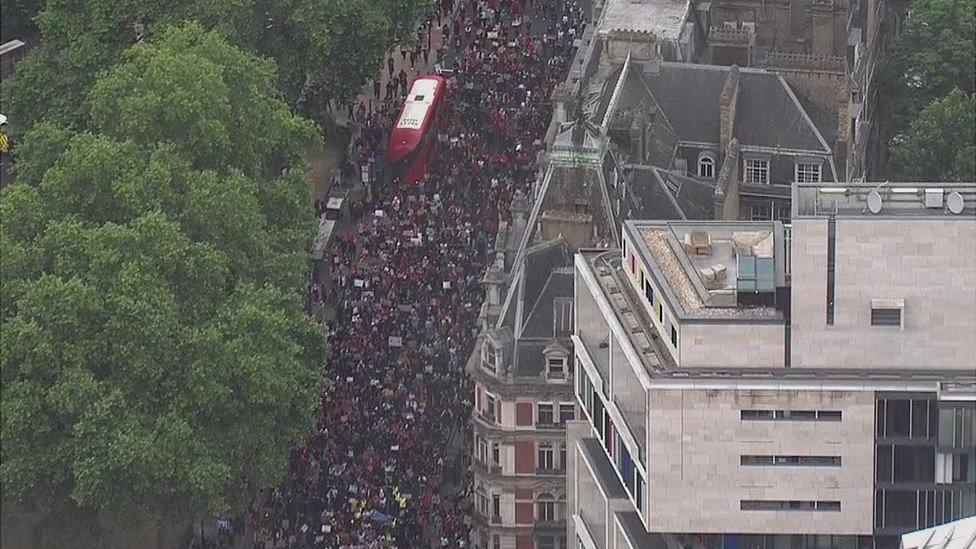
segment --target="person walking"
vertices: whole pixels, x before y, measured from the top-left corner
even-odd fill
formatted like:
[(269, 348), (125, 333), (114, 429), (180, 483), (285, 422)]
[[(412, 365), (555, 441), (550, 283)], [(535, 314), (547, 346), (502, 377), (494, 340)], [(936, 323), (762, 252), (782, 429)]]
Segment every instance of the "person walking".
[(387, 64), (389, 75), (392, 79), (392, 77), (394, 73), (394, 60), (392, 55), (390, 55), (387, 60)]
[(373, 81), (373, 89), (374, 97), (378, 100), (380, 96), (381, 88), (380, 78), (375, 78)]

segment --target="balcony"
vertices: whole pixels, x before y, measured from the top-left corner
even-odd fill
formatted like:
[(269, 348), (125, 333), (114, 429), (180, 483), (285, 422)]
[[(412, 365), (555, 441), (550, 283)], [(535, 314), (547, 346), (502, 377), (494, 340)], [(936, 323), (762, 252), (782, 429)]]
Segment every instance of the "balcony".
[(566, 470), (564, 466), (560, 468), (536, 468), (535, 474), (541, 476), (557, 476), (566, 475)]
[(489, 464), (474, 458), (471, 463), (473, 469), (483, 474), (488, 475), (498, 476), (502, 475), (502, 469), (500, 465)]
[(548, 423), (536, 423), (534, 427), (538, 430), (560, 430), (564, 428), (564, 424), (560, 423), (552, 423), (546, 422)]

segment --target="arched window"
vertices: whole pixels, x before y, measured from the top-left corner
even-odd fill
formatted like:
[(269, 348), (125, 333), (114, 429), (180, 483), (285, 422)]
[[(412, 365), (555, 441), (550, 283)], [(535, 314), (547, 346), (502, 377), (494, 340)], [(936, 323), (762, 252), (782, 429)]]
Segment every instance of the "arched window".
[(553, 522), (557, 520), (556, 515), (556, 502), (554, 496), (548, 493), (542, 493), (537, 498), (537, 521)]
[(698, 176), (702, 178), (710, 179), (715, 177), (715, 161), (710, 154), (702, 154), (699, 159), (698, 166)]

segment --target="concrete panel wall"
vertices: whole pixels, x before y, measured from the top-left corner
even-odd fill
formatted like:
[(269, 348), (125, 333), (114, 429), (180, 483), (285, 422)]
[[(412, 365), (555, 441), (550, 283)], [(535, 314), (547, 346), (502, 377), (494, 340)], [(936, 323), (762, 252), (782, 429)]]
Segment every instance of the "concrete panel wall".
[[(911, 219), (841, 218), (836, 221), (836, 244), (834, 325), (826, 325), (826, 273), (827, 239), (826, 220), (796, 219), (793, 224), (792, 281), (792, 367), (896, 369), (971, 369), (976, 367), (976, 264), (976, 221), (957, 219)], [(904, 329), (871, 325), (871, 299), (904, 299)]]
[(785, 356), (785, 326), (781, 324), (685, 324), (680, 327), (679, 340), (682, 368), (709, 367), (776, 368), (784, 368)]
[[(871, 534), (873, 524), (873, 439), (874, 401), (872, 392), (853, 392), (693, 390), (651, 390), (649, 408), (649, 473), (647, 513), (652, 532), (744, 533)], [(742, 421), (740, 411), (744, 409), (839, 410), (844, 414), (840, 422)], [(741, 455), (771, 455), (842, 456), (842, 467), (780, 466), (742, 466)], [(840, 501), (842, 511), (741, 511), (740, 500), (787, 500)]]

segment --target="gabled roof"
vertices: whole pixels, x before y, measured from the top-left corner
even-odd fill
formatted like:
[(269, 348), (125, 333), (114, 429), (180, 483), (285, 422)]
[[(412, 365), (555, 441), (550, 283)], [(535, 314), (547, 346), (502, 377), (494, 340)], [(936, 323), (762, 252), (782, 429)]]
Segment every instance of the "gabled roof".
[[(663, 117), (679, 141), (718, 144), (720, 140), (720, 97), (731, 67), (668, 62), (659, 62), (639, 68), (634, 66), (623, 75), (628, 80), (622, 83), (622, 91), (614, 110), (637, 104), (645, 99), (659, 108), (658, 117)], [(793, 91), (779, 75), (759, 69), (739, 68), (740, 75), (734, 134), (744, 149), (751, 147), (775, 148), (829, 154), (831, 149)], [(604, 93), (604, 98), (597, 112), (606, 115), (611, 89), (617, 85), (622, 73), (619, 69), (612, 74)]]

